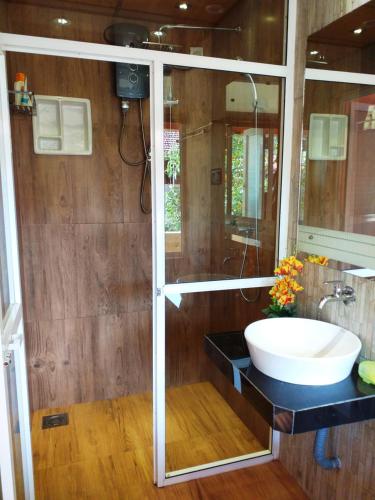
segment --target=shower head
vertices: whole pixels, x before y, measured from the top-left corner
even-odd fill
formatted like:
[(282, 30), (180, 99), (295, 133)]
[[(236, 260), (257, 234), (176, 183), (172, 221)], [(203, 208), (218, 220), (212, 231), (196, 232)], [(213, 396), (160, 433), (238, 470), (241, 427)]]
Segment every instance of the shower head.
[(197, 30), (218, 31), (233, 31), (240, 32), (242, 27), (238, 26), (233, 28), (225, 27), (200, 26), (189, 25), (185, 24), (167, 24), (159, 27), (160, 28), (153, 33), (156, 37), (160, 37), (164, 35), (166, 30), (173, 29), (184, 29)]
[(105, 40), (109, 43), (116, 45), (128, 47), (144, 48), (144, 44), (149, 41), (149, 33), (148, 29), (144, 26), (132, 23), (118, 23), (109, 26), (106, 28), (103, 35)]

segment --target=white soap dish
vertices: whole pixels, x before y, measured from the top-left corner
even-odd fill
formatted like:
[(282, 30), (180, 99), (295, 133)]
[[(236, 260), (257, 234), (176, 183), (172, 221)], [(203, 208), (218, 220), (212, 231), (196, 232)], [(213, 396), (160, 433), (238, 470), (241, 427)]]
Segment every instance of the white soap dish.
[(92, 126), (90, 101), (87, 99), (64, 97), (35, 95), (36, 115), (33, 116), (34, 153), (39, 154), (62, 155), (88, 155), (92, 154)]

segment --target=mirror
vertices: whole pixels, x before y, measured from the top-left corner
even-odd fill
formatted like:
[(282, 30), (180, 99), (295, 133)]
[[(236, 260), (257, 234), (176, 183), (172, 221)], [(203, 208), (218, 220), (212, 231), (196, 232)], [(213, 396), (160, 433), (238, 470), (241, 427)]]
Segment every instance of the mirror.
[[(358, 268), (369, 268), (368, 272), (360, 271), (364, 275), (375, 277), (375, 77), (366, 77), (366, 84), (340, 82), (340, 74), (335, 74), (335, 81), (306, 79), (305, 86), (302, 148), (301, 159), (301, 180), (297, 250), (313, 254), (324, 255), (335, 262), (338, 269)], [(307, 68), (375, 74), (375, 1), (371, 1), (309, 37), (307, 51)]]

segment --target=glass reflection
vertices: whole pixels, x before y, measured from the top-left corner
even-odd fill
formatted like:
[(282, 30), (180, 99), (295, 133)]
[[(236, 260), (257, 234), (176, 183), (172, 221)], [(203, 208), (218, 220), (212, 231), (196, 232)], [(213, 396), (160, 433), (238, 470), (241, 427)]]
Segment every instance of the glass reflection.
[(312, 81), (307, 81), (305, 95), (303, 156), (302, 157), (302, 176), (300, 212), (300, 223), (307, 226), (375, 236), (375, 208), (374, 203), (375, 181), (373, 173), (373, 164), (375, 137), (375, 90), (374, 86)]
[(164, 118), (166, 253), (167, 282), (185, 282), (230, 279), (272, 275), (274, 264), (279, 171), (282, 80), (278, 78), (205, 70), (174, 67), (166, 69), (164, 80)]
[(367, 4), (360, 7), (331, 23), (309, 37), (307, 48), (307, 67), (319, 69), (355, 72), (362, 73), (375, 73), (375, 26), (372, 2), (367, 2)]
[(58, 1), (53, 2), (53, 7), (28, 4), (16, 1), (7, 2), (7, 7), (0, 19), (2, 31), (14, 33), (100, 43), (108, 43), (108, 27), (124, 23), (136, 25), (147, 31), (147, 36), (129, 44), (120, 39), (111, 43), (133, 46), (155, 50), (171, 51), (181, 53), (228, 58), (233, 59), (239, 56), (246, 60), (275, 64), (284, 64), (285, 45), (284, 34), (285, 14), (285, 0), (238, 0), (230, 0), (220, 3), (205, 0), (193, 5), (188, 3), (186, 10), (178, 9), (175, 2), (155, 2), (143, 0), (128, 0), (122, 3), (97, 0), (86, 2), (68, 2)]
[(270, 453), (271, 445), (271, 429), (252, 404), (241, 393), (241, 387), (239, 383), (239, 369), (248, 365), (248, 356), (244, 359), (236, 359), (229, 379), (223, 374), (205, 351), (205, 335), (212, 333), (241, 331), (250, 322), (260, 318), (262, 305), (267, 301), (267, 288), (262, 290), (259, 304), (250, 305), (241, 300), (240, 290), (168, 296), (166, 303), (166, 466), (167, 476), (184, 473), (188, 470), (201, 469)]

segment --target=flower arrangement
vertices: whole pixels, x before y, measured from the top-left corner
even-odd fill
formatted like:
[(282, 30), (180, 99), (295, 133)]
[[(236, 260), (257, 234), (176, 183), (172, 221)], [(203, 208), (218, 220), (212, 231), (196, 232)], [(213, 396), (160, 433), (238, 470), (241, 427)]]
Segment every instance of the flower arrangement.
[(322, 256), (311, 254), (305, 260), (308, 262), (316, 264), (323, 266), (328, 266), (328, 262), (329, 262), (328, 258), (324, 256)]
[(294, 256), (283, 259), (280, 264), (274, 271), (276, 277), (276, 281), (269, 293), (271, 297), (271, 304), (266, 308), (261, 311), (269, 318), (276, 317), (288, 317), (295, 316), (296, 312), (296, 308), (295, 301), (297, 293), (303, 290), (303, 287), (297, 282), (295, 278), (303, 269), (303, 263)]

